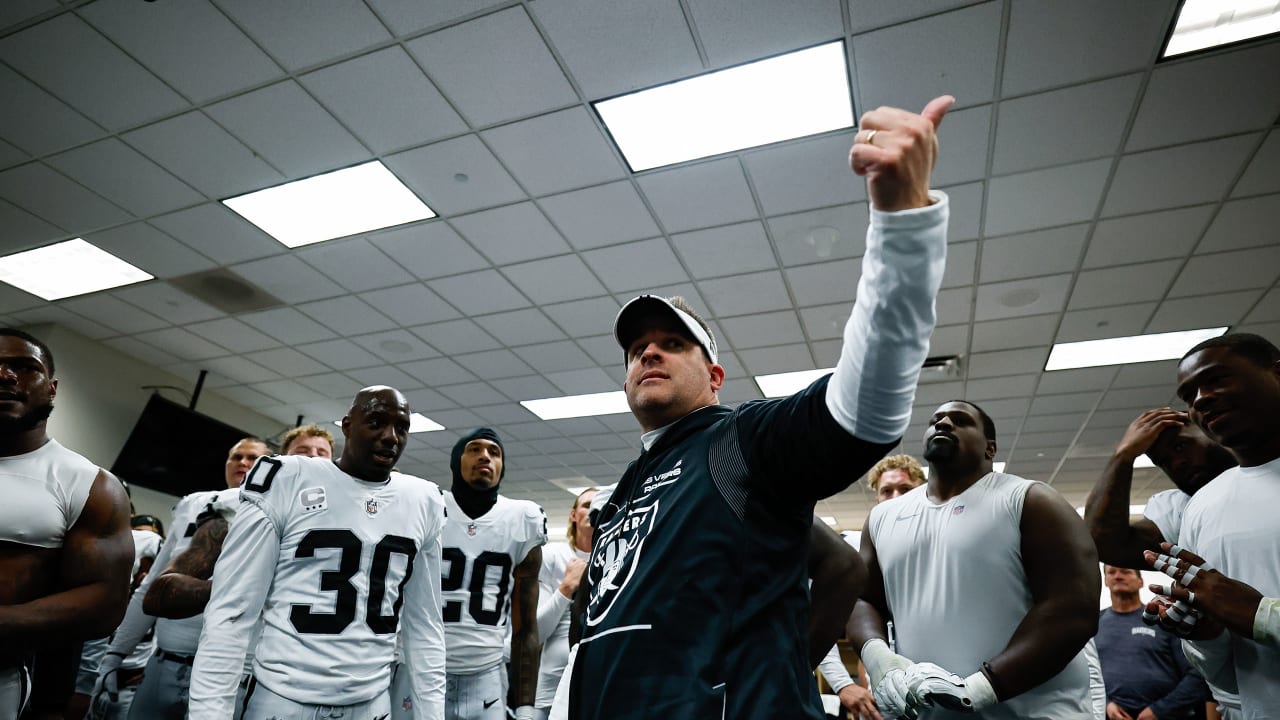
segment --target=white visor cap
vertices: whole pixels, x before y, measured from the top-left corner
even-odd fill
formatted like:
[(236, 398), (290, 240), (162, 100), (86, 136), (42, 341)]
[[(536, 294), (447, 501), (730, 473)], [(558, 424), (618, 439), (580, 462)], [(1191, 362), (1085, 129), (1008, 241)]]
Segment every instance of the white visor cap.
[(615, 337), (624, 352), (624, 364), (629, 345), (634, 339), (641, 320), (653, 314), (659, 313), (678, 319), (681, 323), (706, 352), (712, 363), (718, 363), (718, 352), (715, 339), (693, 316), (671, 304), (666, 298), (650, 295), (641, 295), (630, 300), (621, 309), (614, 320), (614, 331)]

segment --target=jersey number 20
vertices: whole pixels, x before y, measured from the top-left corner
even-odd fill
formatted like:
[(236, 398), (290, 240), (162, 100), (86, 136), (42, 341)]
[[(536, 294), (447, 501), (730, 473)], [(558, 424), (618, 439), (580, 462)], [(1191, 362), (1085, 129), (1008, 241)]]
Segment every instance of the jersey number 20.
[[(319, 634), (340, 634), (356, 619), (358, 593), (351, 580), (361, 568), (362, 543), (354, 533), (345, 529), (310, 530), (302, 539), (295, 553), (296, 558), (314, 557), (317, 549), (337, 549), (341, 551), (338, 569), (320, 572), (320, 591), (337, 593), (333, 613), (313, 612), (310, 605), (296, 604), (291, 608), (290, 621), (298, 633)], [(411, 575), (417, 550), (413, 540), (402, 536), (386, 535), (375, 546), (369, 571), (368, 594), (365, 611), (365, 621), (374, 634), (387, 634), (396, 632), (403, 599), (403, 590)], [(405, 573), (398, 586), (390, 615), (382, 615), (386, 590), (386, 578), (392, 553), (407, 557)]]
[[(468, 605), (469, 614), (478, 625), (498, 626), (502, 618), (511, 576), (512, 562), (510, 555), (485, 550), (478, 556), (473, 564), (469, 586), (470, 597)], [(467, 558), (460, 548), (446, 546), (442, 551), (442, 560), (450, 565), (447, 573), (442, 575), (442, 592), (462, 590)], [(491, 567), (499, 569), (494, 609), (486, 609), (484, 600), (488, 571)], [(443, 622), (460, 622), (463, 602), (450, 600), (443, 605)]]

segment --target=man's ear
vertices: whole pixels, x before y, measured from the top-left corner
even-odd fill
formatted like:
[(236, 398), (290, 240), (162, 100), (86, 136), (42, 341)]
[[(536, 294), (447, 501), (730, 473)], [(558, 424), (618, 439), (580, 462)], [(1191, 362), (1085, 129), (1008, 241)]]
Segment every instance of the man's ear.
[(58, 381), (55, 377), (54, 379), (50, 379), (48, 384), (49, 390), (49, 395), (50, 399), (54, 399), (56, 396), (58, 385)]
[(709, 364), (710, 379), (711, 381), (711, 390), (717, 394), (723, 385), (725, 377), (725, 371), (723, 367), (718, 364)]
[(998, 447), (996, 441), (992, 440), (988, 440), (986, 444), (986, 450), (985, 457), (989, 460), (993, 460), (997, 453)]

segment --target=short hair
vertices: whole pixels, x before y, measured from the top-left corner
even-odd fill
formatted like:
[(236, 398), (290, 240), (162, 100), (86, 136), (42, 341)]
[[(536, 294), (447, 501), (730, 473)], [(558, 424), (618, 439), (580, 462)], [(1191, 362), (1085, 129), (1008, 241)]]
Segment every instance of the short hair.
[(909, 475), (915, 486), (926, 483), (926, 477), (919, 463), (911, 455), (902, 454), (884, 457), (868, 471), (867, 481), (870, 488), (874, 491), (878, 490), (878, 485), (882, 475), (889, 470), (903, 470)]
[(1117, 565), (1108, 564), (1104, 563), (1104, 574), (1107, 567), (1108, 568), (1114, 568), (1118, 570), (1127, 571), (1131, 572), (1141, 578), (1141, 573), (1138, 569)]
[[(706, 333), (712, 344), (715, 345), (716, 341), (713, 332), (703, 317), (681, 296), (671, 296), (666, 299), (674, 307), (686, 313), (695, 320)], [(708, 361), (711, 361), (709, 349), (702, 347), (703, 352)]]
[(141, 526), (148, 525), (154, 527), (159, 535), (163, 538), (165, 534), (164, 526), (161, 520), (153, 515), (147, 514), (134, 515), (131, 519), (131, 527), (135, 529)]
[(1209, 348), (1220, 347), (1226, 348), (1232, 353), (1240, 356), (1262, 367), (1271, 367), (1280, 361), (1280, 348), (1262, 336), (1250, 333), (1232, 333), (1208, 339), (1199, 343), (1185, 353), (1180, 360), (1185, 360), (1192, 355)]
[[(576, 497), (571, 512), (576, 511), (581, 505), (583, 496), (591, 492), (598, 492), (600, 488), (594, 487), (588, 487), (580, 492)], [(570, 523), (566, 530), (566, 537), (572, 542), (576, 533), (576, 521), (571, 519)]]
[(290, 446), (297, 440), (304, 437), (320, 437), (326, 440), (329, 444), (332, 451), (334, 443), (334, 439), (332, 435), (328, 430), (313, 423), (295, 427), (286, 432), (281, 441), (280, 448), (280, 454), (287, 454)]
[(43, 361), (47, 368), (49, 377), (52, 377), (55, 373), (54, 357), (49, 347), (42, 341), (27, 332), (11, 327), (0, 328), (0, 336), (7, 336), (16, 337), (26, 341), (38, 348), (41, 352), (43, 356)]
[(963, 399), (953, 399), (942, 404), (960, 403), (967, 404), (977, 411), (982, 422), (984, 435), (987, 440), (992, 441), (996, 441), (996, 428), (993, 420), (984, 409), (972, 401)]
[(270, 451), (270, 445), (263, 439), (256, 436), (247, 436), (238, 440), (228, 449), (228, 454), (241, 444), (248, 443), (255, 443), (265, 445)]

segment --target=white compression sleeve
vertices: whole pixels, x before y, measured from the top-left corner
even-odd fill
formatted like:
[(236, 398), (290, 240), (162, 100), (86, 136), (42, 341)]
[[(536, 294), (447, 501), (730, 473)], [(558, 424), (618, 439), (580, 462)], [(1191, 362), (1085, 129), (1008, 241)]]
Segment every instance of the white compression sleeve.
[(854, 683), (854, 682), (840, 656), (838, 646), (833, 646), (819, 664), (818, 669), (831, 687), (833, 692), (837, 693), (845, 687)]
[(872, 209), (862, 270), (853, 311), (845, 327), (842, 353), (827, 389), (826, 404), (836, 421), (853, 435), (870, 443), (896, 442), (906, 430), (920, 370), (928, 352), (929, 342), (936, 320), (935, 302), (945, 267), (946, 237), (949, 203), (945, 193), (933, 191), (933, 206), (891, 213)]

